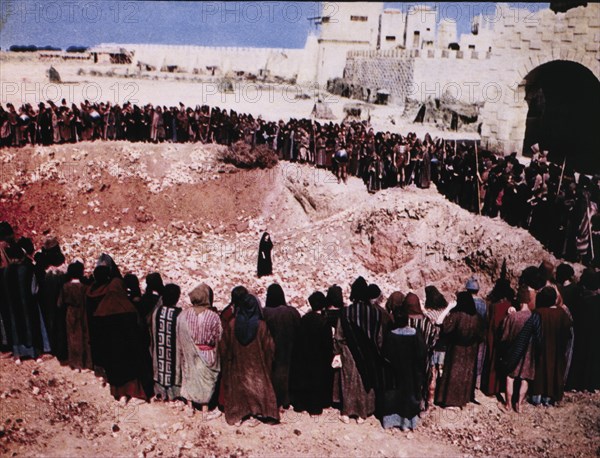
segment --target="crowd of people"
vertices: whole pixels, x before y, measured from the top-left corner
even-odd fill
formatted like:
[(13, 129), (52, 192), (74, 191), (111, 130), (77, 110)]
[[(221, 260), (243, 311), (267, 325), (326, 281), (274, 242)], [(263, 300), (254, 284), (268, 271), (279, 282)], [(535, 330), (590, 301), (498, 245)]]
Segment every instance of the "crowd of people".
[(321, 123), (308, 118), (274, 122), (252, 116), (205, 105), (192, 108), (181, 103), (177, 106), (163, 106), (82, 102), (69, 105), (64, 98), (58, 106), (51, 101), (39, 103), (37, 109), (30, 104), (23, 104), (18, 110), (10, 103), (0, 109), (0, 146), (44, 145), (99, 140), (125, 140), (133, 142), (196, 142), (228, 145), (242, 141), (254, 146), (265, 145), (277, 152), (281, 159), (310, 163), (317, 167), (330, 168), (342, 182), (350, 175), (362, 178), (370, 192), (392, 187), (415, 186), (428, 189), (432, 183), (450, 200), (473, 212), (494, 218), (499, 216), (511, 225), (527, 229), (556, 256), (571, 262), (581, 262), (587, 265), (600, 266), (600, 174), (593, 177), (575, 174), (567, 162), (561, 165), (548, 161), (548, 151), (538, 151), (528, 165), (523, 165), (516, 156), (498, 157), (488, 151), (478, 151), (475, 142), (466, 143), (432, 138), (428, 133), (422, 140), (413, 133), (405, 135), (387, 132), (375, 132), (366, 121), (345, 121), (341, 123)]
[[(394, 291), (388, 296), (376, 284), (357, 277), (347, 300), (338, 284), (311, 294), (307, 299), (311, 311), (301, 316), (296, 307), (287, 303), (283, 285), (274, 282), (267, 289), (263, 307), (260, 300), (248, 287), (238, 286), (232, 289), (229, 304), (221, 312), (214, 307), (213, 289), (203, 282), (187, 292), (191, 306), (181, 307), (181, 288), (174, 283), (164, 284), (159, 272), (148, 274), (143, 293), (137, 276), (122, 273), (109, 254), (101, 254), (89, 277), (80, 261), (67, 262), (56, 238), (48, 238), (38, 252), (29, 238), (16, 236), (9, 222), (0, 222), (0, 350), (18, 364), (50, 354), (75, 369), (91, 371), (108, 382), (112, 396), (121, 403), (182, 400), (209, 420), (223, 415), (229, 425), (277, 423), (286, 408), (319, 416), (328, 407), (338, 408), (340, 421), (361, 423), (374, 414), (385, 428), (413, 429), (434, 404), (443, 408), (462, 408), (475, 400), (477, 386), (486, 396), (497, 396), (500, 409), (521, 412), (529, 404), (550, 406), (560, 403), (566, 390), (600, 390), (600, 273), (589, 266), (577, 280), (570, 264), (553, 265), (547, 262), (525, 268), (514, 286), (507, 278), (505, 265), (492, 290), (485, 298), (480, 295), (477, 278), (469, 278), (464, 289), (447, 298), (433, 285), (426, 286), (423, 293)], [(257, 276), (271, 276), (272, 264), (263, 262), (274, 245), (264, 233), (259, 248)]]

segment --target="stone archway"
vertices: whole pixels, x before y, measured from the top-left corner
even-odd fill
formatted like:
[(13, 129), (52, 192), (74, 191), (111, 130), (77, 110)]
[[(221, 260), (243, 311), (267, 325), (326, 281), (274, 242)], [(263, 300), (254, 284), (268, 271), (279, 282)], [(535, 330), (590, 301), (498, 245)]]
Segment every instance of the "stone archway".
[(526, 119), (521, 121), (524, 125), (521, 131), (523, 135), (523, 154), (528, 155), (531, 151), (531, 145), (538, 143), (541, 149), (549, 151), (549, 159), (554, 162), (561, 163), (565, 157), (570, 165), (580, 172), (593, 173), (600, 171), (600, 136), (597, 131), (600, 124), (600, 82), (597, 76), (588, 68), (580, 63), (569, 60), (551, 60), (532, 69), (526, 74), (520, 87), (519, 95), (524, 95), (524, 100), (527, 105)]

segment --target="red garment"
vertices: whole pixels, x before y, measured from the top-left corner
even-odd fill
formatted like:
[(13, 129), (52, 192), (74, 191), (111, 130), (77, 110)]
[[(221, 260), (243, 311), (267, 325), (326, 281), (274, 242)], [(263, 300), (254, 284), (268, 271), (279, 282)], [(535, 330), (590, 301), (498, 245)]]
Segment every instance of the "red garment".
[(571, 319), (562, 307), (535, 309), (541, 319), (542, 342), (539, 347), (536, 360), (535, 378), (531, 386), (531, 394), (549, 397), (555, 401), (561, 401), (564, 393), (564, 378), (567, 362), (567, 346), (570, 335)]
[(505, 299), (497, 303), (490, 305), (488, 313), (488, 326), (486, 334), (486, 349), (481, 380), (481, 391), (485, 394), (489, 396), (504, 392), (505, 378), (504, 374), (498, 377), (496, 371), (496, 366), (498, 358), (498, 346), (501, 336), (501, 323), (507, 315), (512, 303)]

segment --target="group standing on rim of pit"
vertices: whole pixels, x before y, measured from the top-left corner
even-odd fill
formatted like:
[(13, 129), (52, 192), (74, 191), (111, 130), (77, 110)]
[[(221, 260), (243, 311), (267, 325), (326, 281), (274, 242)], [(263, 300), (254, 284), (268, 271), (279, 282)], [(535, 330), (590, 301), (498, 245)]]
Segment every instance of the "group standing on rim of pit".
[(425, 135), (422, 139), (411, 133), (404, 135), (387, 132), (375, 132), (367, 122), (350, 121), (321, 123), (307, 118), (275, 122), (206, 105), (196, 107), (147, 105), (96, 103), (67, 104), (64, 98), (60, 105), (40, 103), (37, 108), (26, 103), (17, 109), (9, 102), (4, 109), (0, 104), (0, 146), (46, 145), (101, 140), (124, 140), (132, 142), (212, 143), (231, 145), (240, 141), (250, 145), (267, 147), (278, 153), (279, 159), (309, 163), (333, 171), (341, 182), (346, 181), (348, 175), (360, 177), (371, 192), (394, 187), (415, 186), (428, 189), (432, 183), (451, 201), (470, 211), (494, 218), (499, 216), (512, 226), (525, 228), (557, 257), (573, 262), (600, 267), (600, 173), (593, 176), (577, 174), (566, 159), (560, 165), (548, 160), (553, 152), (537, 151), (528, 165), (522, 164), (514, 153), (506, 157), (499, 157), (486, 150), (479, 151), (475, 143), (468, 144)]
[[(386, 292), (359, 276), (353, 283), (348, 301), (337, 284), (307, 297), (311, 310), (302, 317), (296, 307), (287, 304), (283, 285), (272, 283), (267, 290), (264, 307), (249, 285), (233, 288), (229, 305), (220, 311), (213, 306), (214, 296), (211, 287), (203, 282), (187, 292), (191, 306), (180, 307), (181, 289), (175, 283), (164, 284), (159, 272), (147, 275), (143, 294), (137, 277), (129, 272), (124, 275), (109, 254), (101, 254), (89, 278), (81, 261), (67, 263), (56, 238), (48, 238), (37, 253), (31, 239), (17, 236), (8, 222), (0, 222), (0, 342), (2, 352), (21, 365), (26, 358), (42, 363), (41, 356), (48, 353), (75, 369), (91, 371), (109, 383), (112, 396), (121, 403), (184, 400), (192, 410), (201, 409), (209, 420), (224, 414), (228, 425), (277, 423), (283, 411), (290, 408), (318, 416), (328, 407), (338, 408), (340, 421), (361, 423), (374, 414), (385, 428), (415, 429), (420, 418), (433, 408), (462, 408), (475, 400), (476, 386), (487, 396), (497, 396), (500, 409), (520, 412), (531, 405), (560, 405), (565, 389), (594, 391), (600, 388), (600, 348), (597, 330), (600, 325), (600, 273), (588, 266), (577, 280), (572, 267), (564, 263), (556, 267), (548, 262), (524, 269), (515, 286), (507, 279), (505, 268), (484, 300), (475, 277), (467, 280), (465, 288), (448, 299), (433, 285), (426, 286), (420, 299), (418, 292)], [(274, 270), (270, 257), (274, 243), (266, 232), (261, 238), (256, 276), (270, 276)]]

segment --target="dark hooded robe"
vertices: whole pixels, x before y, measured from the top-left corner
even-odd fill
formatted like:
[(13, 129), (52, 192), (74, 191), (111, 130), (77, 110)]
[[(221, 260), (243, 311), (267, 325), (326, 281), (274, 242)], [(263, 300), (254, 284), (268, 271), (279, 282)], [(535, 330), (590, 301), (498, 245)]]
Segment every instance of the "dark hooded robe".
[(289, 383), (290, 385), (290, 371), (293, 351), (300, 324), (300, 315), (296, 308), (287, 305), (285, 299), (284, 293), (280, 285), (273, 284), (268, 287), (265, 307), (263, 311), (264, 318), (275, 344), (275, 352), (272, 371), (272, 382), (276, 395), (278, 405), (287, 408), (290, 404)]
[(321, 292), (311, 294), (309, 298), (312, 310), (304, 315), (300, 321), (300, 326), (295, 348), (291, 375), (292, 401), (296, 411), (307, 411), (312, 415), (318, 415), (322, 413), (323, 409), (331, 405), (332, 399), (333, 377), (333, 369), (331, 365), (333, 358), (333, 341), (331, 328), (326, 317), (322, 312), (326, 305), (326, 298)]
[(378, 400), (378, 413), (382, 418), (384, 428), (392, 426), (399, 426), (404, 427), (404, 423), (408, 422), (410, 429), (414, 428), (416, 422), (415, 417), (420, 413), (427, 380), (425, 370), (427, 352), (425, 342), (420, 331), (408, 326), (395, 329), (387, 333), (383, 340), (382, 354), (386, 361), (391, 377), (386, 379), (385, 386)]
[(38, 358), (42, 353), (50, 351), (49, 341), (40, 309), (33, 293), (36, 287), (33, 264), (25, 256), (20, 247), (16, 246), (6, 248), (6, 255), (11, 261), (5, 268), (0, 270), (0, 289), (2, 289), (2, 317), (5, 333), (6, 343), (15, 358)]
[(457, 304), (443, 321), (441, 332), (441, 336), (445, 341), (447, 346), (443, 374), (436, 387), (436, 404), (446, 407), (453, 406), (462, 407), (474, 399), (477, 371), (477, 358), (479, 345), (483, 338), (483, 320), (477, 312), (472, 295), (467, 292), (460, 292), (457, 297)]
[(427, 149), (423, 154), (423, 160), (421, 166), (421, 172), (419, 178), (419, 187), (425, 189), (430, 188), (431, 178), (431, 157), (430, 153)]
[(573, 315), (575, 340), (574, 344), (573, 359), (569, 379), (569, 388), (577, 390), (587, 390), (591, 392), (600, 389), (600, 332), (600, 293), (596, 292), (584, 291), (583, 298), (571, 308)]
[(65, 259), (55, 239), (49, 239), (44, 245), (41, 252), (46, 269), (39, 286), (38, 297), (49, 339), (52, 352), (59, 361), (66, 361), (67, 357), (66, 314), (66, 307), (58, 307), (58, 298), (63, 285), (66, 280), (66, 267), (64, 264)]
[(253, 296), (248, 294), (243, 299), (233, 320), (229, 321), (225, 327), (220, 347), (222, 375), (224, 394), (224, 412), (227, 423), (233, 425), (252, 415), (266, 417), (279, 421), (279, 411), (275, 394), (271, 380), (272, 367), (275, 350), (275, 344), (264, 321), (261, 317), (260, 307), (257, 299)]
[(257, 274), (259, 278), (263, 276), (272, 275), (272, 266), (271, 253), (273, 246), (270, 236), (267, 232), (264, 232), (262, 236), (260, 241), (259, 248), (257, 268)]
[(104, 369), (107, 380), (111, 387), (111, 393), (116, 399), (125, 396), (147, 399), (152, 395), (144, 391), (143, 382), (149, 377), (146, 373), (145, 353), (147, 349), (143, 348), (142, 337), (138, 323), (138, 317), (136, 309), (129, 300), (121, 278), (116, 276), (111, 278), (110, 266), (102, 265), (95, 269), (94, 276), (95, 282), (87, 289), (87, 305), (89, 309), (93, 310), (91, 323), (92, 333), (92, 352), (95, 365)]
[(351, 298), (352, 304), (343, 310), (336, 331), (334, 343), (334, 352), (341, 355), (342, 367), (341, 375), (342, 399), (342, 415), (359, 417), (364, 419), (375, 412), (375, 391), (381, 387), (383, 376), (383, 363), (380, 353), (382, 338), (381, 311), (369, 303), (368, 283), (360, 276), (352, 286)]
[(60, 308), (66, 309), (66, 324), (67, 346), (68, 356), (67, 363), (70, 367), (78, 369), (93, 369), (91, 354), (89, 332), (88, 318), (85, 307), (87, 285), (83, 281), (83, 264), (77, 262), (70, 265), (67, 272), (67, 281), (62, 287), (58, 302)]

